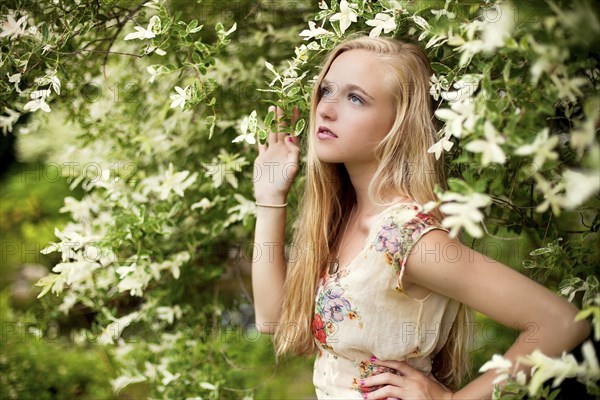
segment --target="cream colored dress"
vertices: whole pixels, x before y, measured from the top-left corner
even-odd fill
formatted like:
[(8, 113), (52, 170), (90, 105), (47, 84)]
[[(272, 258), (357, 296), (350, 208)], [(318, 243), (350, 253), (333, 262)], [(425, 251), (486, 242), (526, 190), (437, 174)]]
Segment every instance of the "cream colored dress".
[[(421, 213), (421, 207), (415, 203), (399, 203), (383, 211), (375, 220), (362, 250), (351, 263), (332, 276), (326, 270), (319, 280), (316, 297), (313, 333), (318, 350), (314, 365), (313, 381), (318, 399), (363, 399), (359, 380), (373, 374), (375, 367), (369, 359), (374, 354), (379, 360), (404, 360), (427, 375), (431, 373), (431, 359), (444, 345), (457, 314), (459, 303), (436, 292), (429, 292), (424, 298), (414, 298), (404, 291), (402, 283), (407, 258), (423, 234), (435, 229), (447, 230), (432, 216)], [(420, 252), (431, 254), (442, 250), (420, 247)]]

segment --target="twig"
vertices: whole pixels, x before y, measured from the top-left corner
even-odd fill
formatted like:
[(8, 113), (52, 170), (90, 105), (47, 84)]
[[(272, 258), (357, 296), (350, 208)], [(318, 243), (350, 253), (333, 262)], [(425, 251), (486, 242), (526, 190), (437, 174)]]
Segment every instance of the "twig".
[[(103, 59), (101, 66), (104, 78), (106, 79), (106, 73), (105, 69), (108, 56), (111, 54), (110, 49), (123, 28), (126, 22), (130, 20), (144, 5), (146, 2), (146, 0), (143, 0), (126, 16), (124, 21), (120, 25), (115, 33), (112, 37), (108, 46), (106, 50), (106, 53)], [(120, 54), (115, 52), (114, 54)]]

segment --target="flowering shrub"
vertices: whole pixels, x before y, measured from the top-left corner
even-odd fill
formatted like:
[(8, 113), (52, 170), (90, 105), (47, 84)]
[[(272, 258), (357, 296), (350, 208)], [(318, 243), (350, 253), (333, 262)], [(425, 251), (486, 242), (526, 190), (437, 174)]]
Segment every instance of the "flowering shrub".
[[(321, 55), (354, 32), (418, 40), (432, 59), (431, 94), (437, 105), (435, 115), (440, 123), (439, 140), (428, 152), (444, 158), (449, 176), (449, 191), (438, 190), (438, 201), (426, 206), (439, 207), (447, 216), (442, 222), (454, 236), (463, 230), (466, 238), (497, 237), (510, 241), (525, 235), (537, 248), (522, 265), (537, 279), (572, 300), (581, 292), (581, 318), (592, 318), (595, 341), (600, 338), (600, 301), (597, 278), (600, 254), (589, 245), (598, 242), (600, 173), (598, 40), (600, 25), (597, 7), (591, 2), (531, 6), (502, 2), (331, 1), (282, 3), (268, 9), (261, 3), (245, 11), (210, 2), (194, 7), (157, 0), (149, 0), (125, 9), (116, 2), (63, 4), (17, 2), (1, 6), (4, 17), (0, 42), (7, 51), (3, 63), (1, 125), (4, 134), (18, 134), (25, 150), (48, 123), (68, 120), (65, 145), (52, 150), (47, 159), (65, 166), (61, 171), (88, 193), (82, 199), (66, 198), (63, 211), (71, 214), (72, 222), (55, 232), (58, 239), (43, 250), (61, 254), (61, 262), (40, 283), (40, 298), (48, 293), (63, 296), (58, 309), (66, 314), (75, 307), (86, 307), (95, 313), (95, 327), (90, 333), (98, 343), (114, 346), (114, 354), (122, 364), (121, 376), (113, 381), (115, 393), (132, 382), (148, 382), (154, 397), (205, 396), (224, 398), (235, 391), (223, 391), (216, 364), (198, 369), (198, 362), (216, 347), (214, 329), (226, 306), (214, 299), (215, 281), (222, 274), (228, 253), (216, 250), (247, 238), (254, 211), (251, 192), (253, 145), (266, 137), (275, 115), (258, 116), (267, 107), (256, 102), (276, 102), (289, 113), (296, 104), (305, 116), (312, 84)], [(599, 374), (594, 349), (586, 345), (583, 366), (567, 355), (558, 360), (535, 353), (523, 361), (537, 366), (526, 390), (524, 377), (507, 374), (516, 396), (535, 395), (545, 380), (576, 376), (596, 394)], [(307, 122), (301, 118), (289, 131), (300, 136)], [(26, 125), (20, 116), (33, 113)], [(495, 364), (508, 371), (511, 365)]]

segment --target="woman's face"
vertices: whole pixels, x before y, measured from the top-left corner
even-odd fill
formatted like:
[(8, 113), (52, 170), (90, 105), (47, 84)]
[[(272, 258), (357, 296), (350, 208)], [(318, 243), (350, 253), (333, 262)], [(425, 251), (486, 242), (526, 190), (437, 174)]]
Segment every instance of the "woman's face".
[(392, 71), (375, 54), (366, 50), (351, 50), (342, 53), (332, 63), (320, 87), (321, 97), (316, 110), (316, 118), (315, 145), (317, 157), (322, 161), (332, 163), (343, 163), (347, 166), (362, 165), (367, 166), (375, 162), (375, 148), (391, 129), (395, 118), (394, 100), (386, 83), (390, 81), (385, 77)]

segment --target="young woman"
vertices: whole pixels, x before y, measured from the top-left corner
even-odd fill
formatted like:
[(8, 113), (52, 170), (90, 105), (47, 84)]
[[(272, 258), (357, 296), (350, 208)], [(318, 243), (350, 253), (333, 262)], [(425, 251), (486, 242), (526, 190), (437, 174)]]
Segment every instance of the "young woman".
[[(316, 354), (313, 379), (318, 399), (483, 399), (491, 397), (495, 373), (491, 370), (457, 390), (469, 364), (466, 348), (472, 326), (471, 307), (507, 326), (520, 328), (521, 334), (504, 356), (513, 361), (537, 348), (552, 357), (571, 350), (588, 336), (590, 328), (586, 321), (574, 322), (578, 309), (562, 298), (510, 268), (492, 261), (449, 237), (438, 209), (425, 214), (421, 205), (435, 199), (434, 186), (445, 182), (439, 166), (427, 149), (436, 141), (429, 91), (430, 68), (426, 56), (418, 47), (392, 39), (359, 37), (338, 45), (325, 61), (313, 91), (306, 154), (306, 184), (289, 256), (285, 258), (284, 245), (287, 194), (298, 169), (299, 150), (297, 139), (281, 133), (283, 110), (272, 107), (279, 119), (278, 131), (270, 133), (267, 143), (258, 145), (259, 154), (255, 164), (255, 189), (257, 216), (252, 276), (257, 327), (262, 332), (275, 334), (276, 353)], [(299, 117), (294, 109), (292, 122)]]

